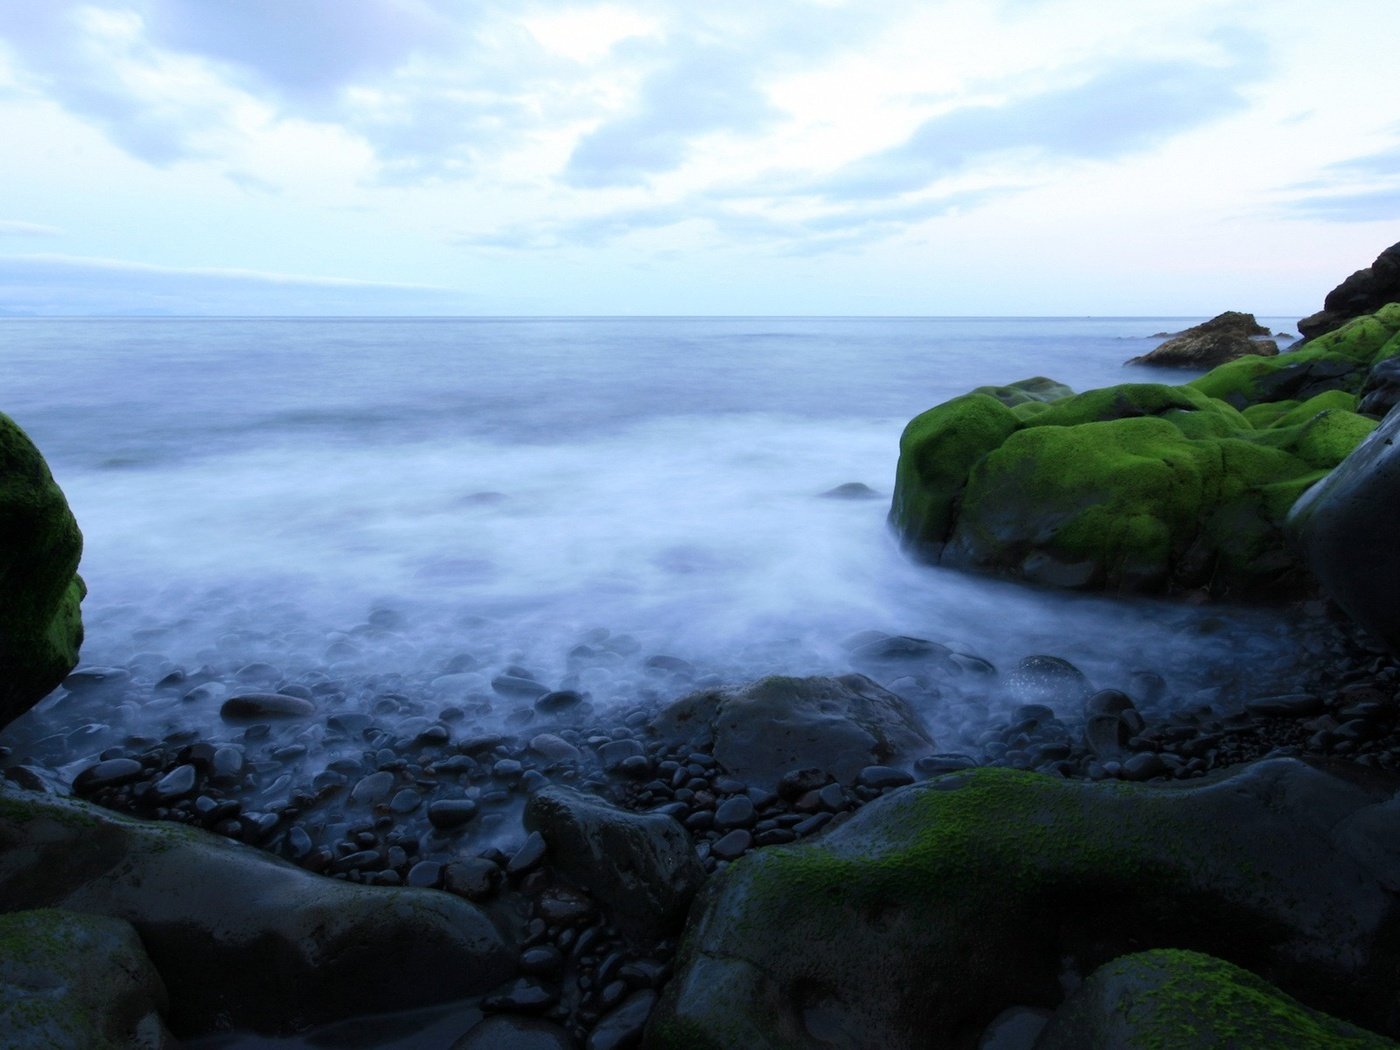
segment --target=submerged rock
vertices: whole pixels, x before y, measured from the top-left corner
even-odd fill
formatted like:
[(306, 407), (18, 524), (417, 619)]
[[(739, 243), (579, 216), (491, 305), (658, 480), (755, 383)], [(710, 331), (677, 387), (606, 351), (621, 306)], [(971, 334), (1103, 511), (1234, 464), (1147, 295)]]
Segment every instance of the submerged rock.
[(1191, 368), (1209, 368), (1249, 355), (1273, 356), (1278, 354), (1278, 345), (1269, 336), (1269, 329), (1259, 325), (1252, 314), (1228, 310), (1207, 321), (1176, 334), (1146, 354), (1130, 359), (1127, 364)]
[(193, 829), (131, 820), (85, 803), (23, 793), (0, 793), (0, 907), (11, 909), (59, 908), (122, 919), (133, 925), (171, 995), (170, 1028), (182, 1037), (230, 1026), (261, 1031), (287, 1031), (363, 1013), (412, 1008), (482, 993), (510, 975), (513, 960), (496, 928), (482, 910), (451, 895), (427, 890), (365, 887), (318, 877), (269, 855)]
[(1088, 1047), (1112, 1047), (1124, 1050), (1150, 1050), (1169, 1045), (1175, 1050), (1211, 1050), (1218, 1047), (1347, 1047), (1356, 1050), (1382, 1050), (1396, 1047), (1395, 1042), (1307, 1007), (1247, 970), (1202, 953), (1176, 950), (1155, 950), (1121, 957), (1095, 971), (1053, 1016), (1035, 1044), (1036, 1050), (1081, 1050)]
[(91, 1050), (160, 1050), (173, 1044), (161, 1016), (167, 1007), (167, 992), (132, 925), (122, 920), (98, 915), (51, 910), (28, 910), (0, 916), (0, 1040), (15, 1050), (70, 1047)]
[(0, 582), (0, 728), (14, 720), (55, 688), (76, 665), (83, 632), (79, 605), (86, 592), (82, 579), (76, 575), (83, 539), (66, 501), (38, 449), (13, 420), (0, 413)]
[(668, 706), (653, 721), (650, 732), (670, 744), (687, 744), (694, 749), (713, 749), (714, 758), (728, 774), (748, 784), (773, 792), (785, 774), (797, 769), (816, 768), (850, 786), (865, 766), (909, 764), (934, 750), (934, 741), (908, 702), (862, 675), (853, 674), (832, 678), (767, 677), (738, 690), (712, 690), (691, 695)]
[(1392, 932), (1400, 916), (1393, 890), (1400, 882), (1400, 804), (1291, 760), (1271, 760), (1214, 783), (1165, 789), (1119, 784), (1086, 784), (997, 768), (954, 774), (885, 795), (815, 841), (754, 852), (716, 876), (688, 930), (676, 970), (648, 1031), (650, 1047), (761, 1048), (828, 1045), (907, 1047), (960, 1045), (1011, 1006), (1054, 1006), (1062, 997), (1062, 985), (1127, 952), (1157, 945), (1200, 950), (1260, 972), (1309, 1005), (1385, 1031), (1394, 1028), (1392, 975), (1400, 957)]

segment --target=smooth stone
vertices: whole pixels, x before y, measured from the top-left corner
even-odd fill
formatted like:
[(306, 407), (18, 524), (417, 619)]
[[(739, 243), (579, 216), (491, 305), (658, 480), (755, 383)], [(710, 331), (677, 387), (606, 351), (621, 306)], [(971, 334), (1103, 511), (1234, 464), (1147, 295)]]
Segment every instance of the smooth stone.
[(584, 698), (579, 692), (572, 690), (557, 690), (547, 692), (537, 698), (534, 705), (536, 710), (542, 712), (556, 712), (569, 709), (581, 703)]
[(577, 747), (555, 734), (545, 733), (536, 735), (529, 741), (529, 750), (550, 762), (575, 762), (581, 759), (582, 753)]
[(576, 926), (588, 921), (596, 914), (596, 909), (592, 901), (585, 895), (566, 887), (555, 887), (544, 890), (536, 901), (536, 913), (551, 926)]
[(739, 795), (727, 800), (716, 809), (713, 820), (716, 827), (726, 829), (748, 827), (754, 823), (756, 815), (752, 801), (746, 795)]
[(558, 989), (533, 977), (522, 977), (499, 988), (483, 1000), (481, 1005), (483, 1010), (502, 1011), (541, 1012), (554, 1005), (559, 999)]
[(881, 498), (880, 494), (866, 484), (859, 482), (847, 482), (818, 494), (821, 498), (856, 501), (877, 499)]
[(75, 668), (62, 681), (63, 687), (71, 691), (75, 691), (113, 685), (131, 679), (131, 673), (123, 667), (93, 665)]
[(512, 1016), (503, 1014), (490, 1017), (480, 1022), (451, 1045), (450, 1050), (574, 1050), (576, 1044), (566, 1030), (544, 1019)]
[(147, 794), (147, 800), (162, 803), (171, 801), (185, 796), (195, 791), (197, 772), (193, 765), (185, 764), (176, 767), (153, 784)]
[(502, 881), (502, 872), (500, 867), (492, 861), (482, 858), (465, 858), (448, 863), (443, 872), (443, 886), (447, 891), (474, 901), (484, 900), (495, 894)]
[(100, 762), (83, 770), (73, 781), (73, 791), (80, 795), (92, 794), (104, 788), (123, 785), (140, 779), (146, 770), (137, 760), (125, 758), (116, 758)]
[(737, 829), (725, 835), (711, 845), (711, 854), (721, 860), (732, 860), (736, 859), (749, 849), (753, 843), (752, 835), (746, 830)]
[(417, 863), (410, 868), (406, 881), (407, 886), (416, 887), (435, 888), (442, 880), (444, 866), (441, 862), (426, 860)]
[(400, 815), (413, 812), (422, 805), (423, 798), (420, 792), (412, 788), (404, 788), (397, 792), (390, 801), (389, 806), (391, 812)]
[(857, 785), (874, 789), (881, 790), (907, 785), (915, 782), (914, 776), (907, 771), (891, 767), (874, 765), (866, 767), (859, 772), (856, 779)]
[(521, 846), (511, 857), (506, 866), (506, 874), (513, 878), (525, 875), (539, 867), (543, 862), (548, 849), (544, 837), (537, 831), (532, 831)]
[(519, 967), (523, 974), (538, 976), (549, 976), (557, 973), (563, 966), (564, 958), (559, 949), (552, 945), (546, 944), (529, 948), (520, 955)]
[(1296, 718), (1307, 717), (1321, 713), (1324, 707), (1323, 699), (1315, 694), (1301, 693), (1257, 698), (1245, 703), (1244, 708), (1250, 714), (1263, 717)]
[(350, 794), (350, 801), (361, 804), (370, 805), (381, 801), (387, 797), (394, 784), (395, 778), (394, 773), (387, 771), (380, 771), (368, 775), (360, 779), (355, 785)]
[(444, 830), (456, 828), (465, 824), (475, 816), (478, 810), (478, 804), (470, 799), (443, 799), (432, 802), (428, 807), (428, 818), (433, 827)]
[(624, 1050), (636, 1044), (657, 1002), (657, 994), (650, 990), (641, 990), (634, 993), (613, 1010), (603, 1016), (590, 1034), (584, 1050)]
[(269, 718), (299, 718), (315, 714), (315, 705), (306, 699), (278, 693), (248, 693), (231, 697), (223, 703), (220, 709), (220, 716), (224, 721), (235, 722), (258, 720)]
[(1170, 775), (1171, 769), (1165, 760), (1160, 755), (1149, 752), (1135, 755), (1123, 762), (1121, 774), (1124, 779), (1135, 781), (1144, 781), (1156, 777)]
[(532, 679), (510, 674), (502, 674), (493, 678), (490, 683), (493, 690), (503, 697), (535, 701), (549, 693), (549, 687)]

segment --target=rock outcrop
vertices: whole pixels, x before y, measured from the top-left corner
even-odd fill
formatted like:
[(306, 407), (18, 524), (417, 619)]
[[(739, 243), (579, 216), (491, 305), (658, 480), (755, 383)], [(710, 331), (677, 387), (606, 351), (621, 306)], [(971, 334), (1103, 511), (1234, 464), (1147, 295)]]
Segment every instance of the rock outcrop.
[(1396, 540), (1396, 516), (1400, 500), (1400, 414), (1392, 413), (1339, 467), (1311, 489), (1294, 506), (1288, 518), (1288, 528), (1303, 553), (1306, 563), (1329, 595), (1360, 625), (1395, 652), (1400, 652), (1400, 552)]
[(1370, 267), (1355, 272), (1325, 296), (1323, 310), (1299, 321), (1298, 328), (1306, 340), (1312, 340), (1338, 328), (1352, 318), (1376, 312), (1388, 304), (1400, 302), (1400, 242), (1383, 251)]
[(76, 664), (83, 633), (79, 606), (86, 589), (76, 573), (83, 543), (79, 529), (39, 450), (13, 420), (0, 413), (0, 728), (9, 723), (56, 687)]
[(1117, 957), (1147, 948), (1170, 947), (1205, 952), (1260, 975), (1309, 1007), (1394, 1035), (1394, 974), (1399, 963), (1400, 802), (1288, 759), (1275, 759), (1216, 782), (1173, 788), (1075, 782), (994, 767), (948, 775), (886, 795), (819, 840), (752, 853), (716, 876), (689, 927), (674, 976), (648, 1029), (648, 1047), (662, 1048), (882, 1047), (975, 1046), (980, 1032), (1011, 1006), (1055, 1008), (1065, 987)]
[(1228, 310), (1207, 321), (1176, 334), (1146, 354), (1130, 359), (1127, 364), (1188, 368), (1210, 368), (1248, 355), (1273, 356), (1278, 354), (1278, 347), (1267, 328), (1259, 325), (1252, 314)]
[(1304, 404), (1272, 406), (1251, 416), (1191, 386), (1130, 384), (1053, 400), (1014, 404), (975, 392), (916, 416), (903, 433), (890, 521), (913, 552), (939, 564), (1063, 587), (1131, 592), (1171, 592), (1208, 588), (1212, 594), (1255, 597), (1302, 593), (1311, 584), (1281, 531), (1282, 518), (1300, 493), (1343, 459), (1375, 425), (1355, 412), (1355, 398), (1339, 392)]
[(281, 1032), (364, 1013), (407, 1009), (484, 993), (512, 974), (514, 962), (493, 922), (482, 910), (452, 895), (425, 890), (359, 886), (315, 876), (267, 854), (194, 829), (131, 820), (82, 802), (22, 792), (0, 792), (0, 910), (58, 909), (124, 920), (134, 927), (170, 995), (170, 1031), (182, 1037), (227, 1027)]

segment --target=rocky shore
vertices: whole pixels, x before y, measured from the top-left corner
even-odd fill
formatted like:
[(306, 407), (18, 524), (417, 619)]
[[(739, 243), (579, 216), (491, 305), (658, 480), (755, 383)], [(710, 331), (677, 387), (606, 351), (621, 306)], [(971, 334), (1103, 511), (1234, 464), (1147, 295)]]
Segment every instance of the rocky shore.
[[(1400, 354), (1400, 295), (1287, 353), (1232, 362), (1181, 388), (1144, 383), (1077, 395), (1044, 378), (974, 392), (919, 416), (905, 436), (891, 522), (924, 558), (1055, 586), (1285, 602), (1306, 650), (1286, 672), (1185, 694), (1150, 668), (1099, 681), (1049, 651), (1000, 667), (968, 645), (869, 630), (848, 638), (829, 676), (735, 682), (601, 628), (576, 640), (561, 676), (465, 650), (419, 675), (339, 675), (335, 659), (311, 668), (223, 653), (195, 666), (149, 650), (118, 666), (74, 666), (80, 635), (77, 530), (36, 449), (5, 419), (8, 511), (27, 572), (6, 575), (4, 720), (49, 697), (5, 731), (0, 764), (0, 1023), (18, 1047), (237, 1046), (240, 1032), (331, 1040), (347, 1019), (383, 1016), (376, 1045), (515, 1050), (780, 1047), (1389, 1046), (1399, 1037), (1400, 687), (1392, 554), (1376, 543), (1376, 513), (1394, 505), (1387, 368)], [(644, 680), (629, 702), (593, 703), (589, 682)], [(378, 609), (357, 630), (391, 640), (404, 624)]]

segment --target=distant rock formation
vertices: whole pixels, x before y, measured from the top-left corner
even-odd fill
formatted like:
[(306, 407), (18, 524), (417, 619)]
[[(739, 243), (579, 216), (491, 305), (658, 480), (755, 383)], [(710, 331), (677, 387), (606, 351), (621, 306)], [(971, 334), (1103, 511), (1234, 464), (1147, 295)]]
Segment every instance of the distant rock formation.
[(1227, 311), (1207, 321), (1176, 334), (1148, 354), (1133, 358), (1126, 363), (1169, 367), (1210, 368), (1248, 355), (1273, 356), (1278, 353), (1278, 346), (1270, 337), (1270, 330), (1258, 324), (1253, 314), (1234, 311)]
[(1396, 243), (1381, 253), (1370, 267), (1355, 272), (1325, 296), (1324, 309), (1298, 322), (1298, 329), (1307, 341), (1334, 330), (1353, 317), (1374, 313), (1390, 302), (1400, 302), (1400, 243)]

